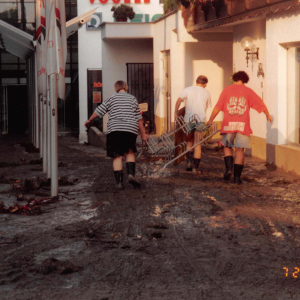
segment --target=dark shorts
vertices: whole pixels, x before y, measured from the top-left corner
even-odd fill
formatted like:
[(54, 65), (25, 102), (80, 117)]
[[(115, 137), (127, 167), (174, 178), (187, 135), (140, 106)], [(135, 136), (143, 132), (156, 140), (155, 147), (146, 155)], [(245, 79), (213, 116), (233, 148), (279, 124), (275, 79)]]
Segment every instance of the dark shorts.
[(107, 141), (107, 156), (110, 157), (114, 158), (120, 156), (124, 156), (124, 154), (129, 152), (131, 148), (134, 153), (137, 152), (136, 145), (136, 141), (137, 135), (129, 132), (121, 131), (115, 131), (110, 133), (106, 135)]

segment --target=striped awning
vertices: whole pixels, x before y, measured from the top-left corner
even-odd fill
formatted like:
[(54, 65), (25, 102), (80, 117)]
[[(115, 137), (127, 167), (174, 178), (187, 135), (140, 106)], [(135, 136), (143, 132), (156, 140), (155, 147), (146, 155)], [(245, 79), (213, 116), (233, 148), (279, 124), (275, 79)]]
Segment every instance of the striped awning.
[(29, 58), (35, 51), (33, 43), (33, 36), (5, 22), (0, 20), (0, 47), (10, 53), (20, 58), (25, 59)]

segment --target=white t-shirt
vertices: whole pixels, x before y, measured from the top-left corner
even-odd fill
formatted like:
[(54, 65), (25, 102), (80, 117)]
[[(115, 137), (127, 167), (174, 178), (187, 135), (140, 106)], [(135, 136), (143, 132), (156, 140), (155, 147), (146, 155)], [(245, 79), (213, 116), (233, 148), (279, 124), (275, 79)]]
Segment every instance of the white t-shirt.
[(185, 88), (180, 94), (180, 98), (184, 100), (185, 102), (185, 115), (184, 120), (187, 124), (191, 121), (191, 117), (196, 114), (199, 118), (201, 123), (202, 122), (206, 122), (206, 112), (207, 108), (212, 106), (210, 94), (205, 88), (198, 86), (192, 86)]

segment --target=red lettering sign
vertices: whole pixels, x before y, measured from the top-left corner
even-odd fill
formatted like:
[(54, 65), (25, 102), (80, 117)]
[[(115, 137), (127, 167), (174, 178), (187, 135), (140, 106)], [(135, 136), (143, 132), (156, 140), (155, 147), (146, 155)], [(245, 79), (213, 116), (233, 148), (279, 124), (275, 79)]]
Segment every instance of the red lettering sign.
[(63, 76), (64, 77), (65, 77), (65, 73), (63, 68), (60, 68), (59, 74)]
[(38, 76), (43, 75), (41, 74), (46, 74), (46, 69), (45, 68), (41, 68), (38, 72)]
[(53, 48), (54, 47), (54, 43), (53, 40), (49, 40), (48, 43), (48, 48)]
[(102, 83), (100, 82), (94, 82), (94, 87), (98, 88), (96, 87), (102, 87)]

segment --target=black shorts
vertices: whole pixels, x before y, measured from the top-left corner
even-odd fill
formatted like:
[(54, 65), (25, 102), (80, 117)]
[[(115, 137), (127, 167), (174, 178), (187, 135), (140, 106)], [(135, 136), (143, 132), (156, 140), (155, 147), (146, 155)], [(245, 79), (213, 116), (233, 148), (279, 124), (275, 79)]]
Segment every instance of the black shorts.
[(110, 157), (114, 158), (120, 156), (124, 156), (124, 154), (129, 152), (131, 148), (134, 153), (137, 152), (136, 145), (136, 143), (137, 135), (129, 132), (121, 131), (115, 131), (110, 133), (106, 135), (107, 141), (107, 156)]

